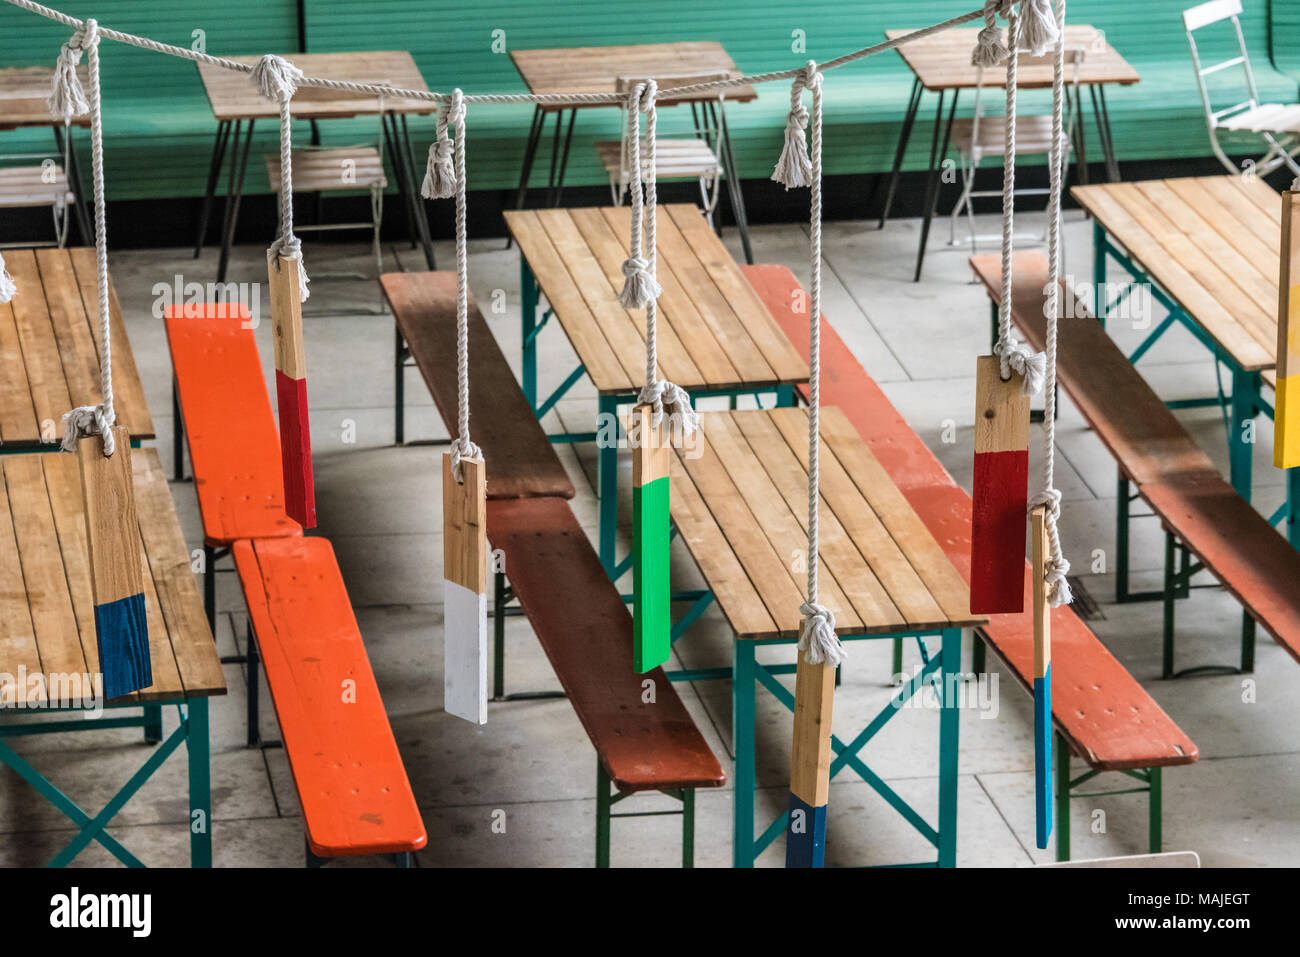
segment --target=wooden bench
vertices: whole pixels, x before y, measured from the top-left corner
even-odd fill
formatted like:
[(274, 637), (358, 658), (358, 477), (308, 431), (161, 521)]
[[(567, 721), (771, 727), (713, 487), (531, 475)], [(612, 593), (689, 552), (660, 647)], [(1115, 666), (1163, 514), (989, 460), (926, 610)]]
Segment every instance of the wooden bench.
[[(1058, 736), (1057, 858), (1069, 859), (1070, 835), (1068, 804), (1074, 786), (1102, 771), (1119, 771), (1145, 782), (1149, 791), (1150, 850), (1161, 850), (1161, 768), (1195, 762), (1198, 749), (1070, 608), (1052, 608), (1053, 662), (1053, 723)], [(840, 406), (953, 563), (968, 581), (970, 574), (971, 501), (889, 401), (823, 316), (821, 320), (821, 401)], [(991, 646), (1026, 690), (1033, 691), (1033, 630), (1030, 611), (993, 616), (976, 634)], [(792, 341), (807, 355), (808, 315), (794, 312), (792, 295), (799, 283), (787, 267), (766, 265), (741, 268)], [(1084, 760), (1092, 770), (1078, 778), (1070, 778), (1069, 763), (1071, 752)], [(976, 671), (981, 669), (982, 645), (976, 641)], [(1033, 608), (1026, 574), (1026, 609)]]
[[(610, 823), (612, 805), (638, 791), (657, 790), (683, 802), (683, 867), (693, 864), (694, 788), (723, 786), (726, 776), (662, 669), (636, 674), (632, 659), (632, 617), (567, 502), (559, 498), (493, 499), (486, 505), (490, 545), (503, 552), (510, 585), (507, 590), (502, 573), (496, 575), (496, 608), (513, 598), (521, 604), (598, 756), (596, 865), (609, 866)], [(644, 682), (653, 682), (655, 701), (644, 702)], [(498, 642), (505, 620), (497, 614)]]
[[(1202, 569), (1211, 572), (1243, 606), (1241, 665), (1226, 671), (1253, 671), (1255, 623), (1262, 625), (1293, 657), (1300, 658), (1300, 553), (1233, 489), (1096, 320), (1085, 312), (1066, 288), (1066, 316), (1058, 325), (1058, 381), (1115, 458), (1119, 468), (1118, 586), (1120, 599), (1133, 598), (1127, 591), (1130, 483), (1161, 521), (1167, 536), (1164, 587), (1150, 595), (1165, 601), (1163, 676), (1176, 677), (1174, 666), (1174, 601), (1189, 594), (1191, 576)], [(1043, 306), (1049, 266), (1041, 253), (1019, 253), (1015, 261), (1011, 317), (1033, 347), (1043, 349), (1046, 329)], [(971, 265), (995, 302), (1000, 294), (1000, 264), (996, 256), (972, 256)], [(1180, 672), (1224, 671), (1220, 665)], [(1189, 564), (1187, 553), (1195, 555), (1201, 567)], [(1175, 545), (1183, 552), (1176, 562)]]
[[(524, 396), (487, 323), (471, 298), (469, 315), (470, 403), (472, 438), (483, 450), (488, 470), (487, 494), (490, 499), (541, 496), (574, 497), (575, 488)], [(414, 359), (452, 437), (457, 434), (456, 320), (456, 275), (450, 272), (384, 273), (380, 282), (396, 323), (396, 443), (404, 443), (404, 372), (407, 358)]]
[(184, 474), (184, 443), (187, 438), (203, 526), (205, 559), (204, 598), (210, 626), (215, 629), (215, 565), (237, 540), (301, 536), (302, 528), (285, 514), (280, 444), (261, 363), (245, 305), (205, 304), (170, 308), (164, 320), (173, 365), (174, 475), (179, 482)]
[(231, 549), (249, 612), (250, 698), (256, 699), (256, 652), (259, 648), (303, 813), (308, 866), (316, 866), (330, 858), (376, 854), (396, 854), (399, 865), (410, 865), (409, 855), (427, 845), (426, 832), (402, 762), (331, 545), (325, 538), (284, 537), (234, 543)]

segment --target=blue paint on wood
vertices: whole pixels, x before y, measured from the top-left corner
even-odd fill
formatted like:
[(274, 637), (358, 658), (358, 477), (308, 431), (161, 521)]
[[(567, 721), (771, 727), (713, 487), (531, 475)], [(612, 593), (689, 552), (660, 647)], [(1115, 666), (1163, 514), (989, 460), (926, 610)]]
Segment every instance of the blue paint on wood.
[(1035, 795), (1037, 848), (1046, 849), (1053, 825), (1052, 815), (1053, 810), (1051, 691), (1051, 665), (1049, 661), (1042, 678), (1036, 678), (1034, 684), (1035, 715), (1034, 724), (1035, 754)]
[(787, 826), (786, 868), (820, 868), (824, 866), (826, 827), (826, 805), (813, 807), (792, 793), (790, 798)]
[(142, 593), (95, 606), (95, 618), (98, 650), (103, 680), (103, 694), (106, 699), (113, 699), (150, 686), (153, 682), (144, 597)]

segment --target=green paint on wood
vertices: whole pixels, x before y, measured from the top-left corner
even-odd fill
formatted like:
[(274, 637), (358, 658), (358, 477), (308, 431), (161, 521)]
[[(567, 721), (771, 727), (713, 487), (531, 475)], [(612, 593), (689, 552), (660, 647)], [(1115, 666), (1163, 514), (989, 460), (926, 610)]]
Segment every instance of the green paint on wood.
[(670, 654), (671, 640), (669, 561), (670, 523), (669, 513), (670, 479), (666, 476), (633, 490), (634, 668), (637, 673), (644, 673), (666, 662)]

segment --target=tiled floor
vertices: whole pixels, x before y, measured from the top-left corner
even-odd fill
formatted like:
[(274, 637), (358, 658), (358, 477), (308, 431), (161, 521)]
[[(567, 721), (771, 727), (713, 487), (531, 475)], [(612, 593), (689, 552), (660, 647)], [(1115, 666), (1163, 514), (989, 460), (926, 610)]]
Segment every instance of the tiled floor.
[[(393, 448), (392, 319), (363, 312), (378, 302), (371, 283), (317, 278), (308, 309), (342, 310), (345, 315), (307, 318), (307, 335), (320, 533), (332, 538), (430, 835), (420, 865), (589, 865), (593, 859), (595, 759), (584, 732), (564, 699), (494, 704), (486, 727), (473, 727), (441, 712), (440, 497), (437, 447)], [(1199, 763), (1165, 772), (1165, 847), (1199, 851), (1205, 864), (1300, 864), (1300, 750), (1295, 734), (1300, 668), (1261, 632), (1255, 675), (1160, 681), (1159, 605), (1113, 605), (1113, 577), (1090, 573), (1095, 555), (1114, 550), (1115, 468), (1108, 454), (1066, 401), (1058, 428), (1064, 545), (1101, 613), (1092, 628), (1200, 747)], [(857, 222), (826, 225), (825, 313), (891, 399), (959, 481), (970, 484), (974, 356), (987, 348), (988, 308), (982, 289), (970, 284), (965, 252), (946, 249), (944, 224), (935, 229), (923, 284), (910, 282), (919, 222), (900, 220), (881, 231)], [(1021, 865), (1050, 859), (1033, 847), (1031, 702), (1011, 677), (998, 671), (997, 710), (961, 713), (958, 862), (962, 866)], [(214, 704), (214, 840), (217, 865), (300, 866), (303, 854), (296, 796), (283, 752), (244, 749), (244, 678), (229, 666), (230, 695)], [(111, 262), (168, 470), (171, 456), (170, 371), (162, 325), (152, 314), (155, 283), (210, 280), (216, 254), (197, 260), (175, 249), (120, 253)], [(20, 749), (83, 806), (98, 808), (147, 753), (133, 732), (111, 730), (20, 741)], [(829, 863), (887, 863), (927, 857), (927, 846), (868, 786), (844, 777), (831, 790)], [(183, 756), (174, 756), (117, 818), (111, 831), (150, 864), (187, 863)], [(889, 784), (932, 818), (937, 798), (937, 713), (916, 709), (891, 722), (863, 755)], [(0, 777), (0, 865), (41, 863), (72, 836), (68, 824), (7, 770)], [(1071, 811), (1075, 858), (1145, 851), (1147, 814), (1145, 795), (1076, 800)], [(1197, 591), (1180, 612), (1180, 663), (1233, 660), (1240, 615), (1234, 601), (1216, 588)], [(481, 304), (503, 289), (507, 309), (487, 316), (508, 358), (519, 362), (518, 254), (496, 239), (471, 243), (471, 285)], [(860, 726), (890, 695), (887, 643), (854, 642), (836, 703), (836, 727)], [(1169, 398), (1213, 393), (1213, 362), (1188, 335), (1175, 331), (1142, 360), (1143, 372)], [(784, 807), (791, 718), (768, 696), (759, 697), (759, 818)], [(675, 865), (679, 852), (677, 817), (652, 817), (614, 822), (614, 865)], [(717, 682), (679, 687), (704, 736), (730, 770), (730, 690)], [(697, 864), (729, 865), (732, 793), (729, 788), (697, 797)], [(508, 619), (508, 681), (512, 689), (555, 689), (557, 682), (523, 618)], [(806, 272), (806, 229), (790, 225), (755, 229), (755, 257)], [(683, 640), (677, 657), (692, 667), (726, 662), (730, 635), (715, 609)], [(595, 532), (594, 451), (562, 445), (559, 452), (580, 490), (573, 506), (584, 527)], [(407, 437), (446, 436), (419, 376), (407, 376)], [(552, 327), (541, 337), (539, 391), (545, 395), (576, 362), (561, 332)], [(229, 653), (244, 634), (244, 612), (233, 575), (221, 574), (218, 643)], [(1282, 476), (1271, 467), (1271, 423), (1261, 417), (1255, 495), (1262, 510), (1282, 501)], [(1140, 520), (1134, 528), (1136, 583), (1152, 585), (1163, 560), (1157, 526)], [(549, 427), (587, 428), (595, 409), (594, 393), (583, 381), (551, 412)], [(1206, 450), (1226, 469), (1226, 443), (1217, 409), (1179, 413)], [(1090, 225), (1075, 211), (1068, 220), (1067, 271), (1084, 281), (1091, 276)], [(371, 266), (361, 248), (308, 246), (308, 271)], [(257, 282), (264, 271), (262, 247), (237, 249), (231, 279)], [(202, 540), (192, 486), (172, 484), (189, 542)], [(387, 267), (423, 268), (420, 256), (403, 247), (388, 250)], [(678, 549), (673, 572), (684, 582), (695, 574), (688, 555)], [(102, 864), (108, 856), (93, 845), (76, 863)], [(269, 323), (257, 332), (270, 378)], [(269, 699), (263, 706), (266, 737), (277, 736)], [(1137, 344), (1141, 330), (1116, 328), (1123, 345)], [(505, 833), (491, 827), (497, 810), (505, 811)], [(1040, 228), (1041, 219), (1025, 214), (1021, 228)], [(452, 249), (439, 245), (440, 263), (452, 263)], [(640, 810), (665, 799), (639, 797)], [(767, 652), (794, 660), (789, 647)], [(776, 848), (761, 863), (781, 863)]]

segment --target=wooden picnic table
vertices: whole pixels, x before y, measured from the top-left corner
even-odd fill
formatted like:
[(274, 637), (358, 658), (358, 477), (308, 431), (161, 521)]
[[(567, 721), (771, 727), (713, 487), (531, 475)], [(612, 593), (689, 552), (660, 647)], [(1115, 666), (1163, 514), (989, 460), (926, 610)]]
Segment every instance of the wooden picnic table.
[[(95, 253), (92, 248), (6, 249), (5, 263), (19, 290), (11, 301), (0, 305), (0, 448), (38, 450), (63, 438), (62, 415), (74, 407), (101, 403), (98, 340), (99, 327)], [(110, 281), (110, 313), (115, 406), (118, 423), (126, 427), (133, 441), (155, 438), (154, 427), (125, 328), (120, 302)]]
[[(964, 28), (943, 31), (900, 45), (896, 50), (915, 77), (892, 167), (879, 224), (883, 229), (897, 191), (902, 165), (924, 92), (938, 95), (923, 212), (923, 223), (914, 276), (919, 280), (938, 191), (941, 163), (946, 155), (960, 94), (977, 88), (981, 75), (970, 59), (980, 29)], [(1079, 86), (1089, 92), (1108, 179), (1117, 180), (1119, 175), (1105, 95), (1106, 85), (1131, 85), (1141, 81), (1138, 73), (1107, 41), (1104, 32), (1087, 24), (1067, 24), (1065, 31), (1066, 48), (1084, 51), (1078, 71)], [(1050, 54), (1042, 59), (1022, 55), (1017, 66), (1017, 86), (1021, 89), (1051, 89), (1053, 68)], [(1072, 144), (1082, 182), (1087, 182), (1087, 164), (1081, 93), (1073, 106), (1078, 128)], [(1006, 66), (985, 69), (982, 82), (986, 88), (1005, 89)], [(913, 31), (908, 29), (886, 29), (886, 37), (892, 41)], [(1071, 68), (1067, 66), (1067, 85), (1073, 79)], [(943, 118), (946, 103), (949, 116)]]
[[(0, 632), (0, 709), (12, 720), (22, 709), (83, 710), (98, 704), (99, 663), (81, 487), (76, 456), (57, 453), (0, 457)], [(27, 724), (0, 721), (0, 762), (14, 769), (83, 829), (54, 863), (67, 863), (91, 840), (97, 840), (128, 864), (135, 858), (103, 830), (113, 815), (91, 817), (70, 802), (36, 770), (3, 742), (7, 735), (62, 732), (108, 727), (142, 726), (149, 741), (162, 740), (161, 702), (185, 706), (180, 726), (155, 752), (143, 770), (150, 772), (183, 740), (188, 750), (191, 820), (201, 812), (203, 829), (191, 828), (191, 855), (194, 866), (211, 865), (208, 697), (227, 693), (225, 679), (191, 569), (189, 553), (155, 449), (131, 450), (154, 685), (106, 704), (110, 709), (144, 705), (144, 716)], [(147, 775), (129, 780), (113, 803), (125, 802)]]
[[(733, 738), (736, 758), (734, 819), (735, 865), (748, 867), (776, 835), (781, 819), (754, 837), (755, 751), (755, 691), (760, 683), (793, 711), (794, 697), (771, 676), (792, 673), (794, 666), (757, 662), (754, 648), (762, 643), (798, 641), (807, 573), (795, 559), (807, 550), (808, 411), (789, 407), (764, 410), (703, 412), (696, 440), (681, 443), (671, 464), (670, 510), (673, 523), (705, 580), (706, 590), (681, 620), (688, 624), (714, 599), (734, 631)], [(860, 775), (937, 847), (940, 866), (951, 866), (955, 858), (957, 721), (951, 696), (944, 696), (940, 735), (940, 790), (938, 826), (934, 827), (867, 767), (859, 752), (875, 731), (898, 715), (927, 680), (949, 688), (960, 669), (960, 629), (986, 624), (987, 619), (969, 612), (969, 587), (840, 408), (822, 407), (820, 425), (819, 601), (833, 613), (840, 638), (916, 638), (925, 670), (903, 678), (901, 689), (864, 731), (850, 739), (832, 738), (831, 777), (847, 766)], [(941, 637), (941, 647), (932, 658), (925, 637)], [(718, 677), (687, 671), (681, 677)]]
[[(204, 242), (218, 183), (227, 156), (230, 164), (217, 279), (224, 282), (247, 166), (255, 122), (278, 122), (278, 104), (262, 96), (247, 74), (199, 62), (197, 68), (218, 127), (198, 228), (195, 255), (197, 259)], [(435, 269), (431, 239), (418, 190), (407, 116), (435, 114), (437, 107), (432, 101), (407, 98), (381, 98), (302, 85), (292, 98), (291, 113), (294, 118), (315, 121), (366, 116), (378, 116), (399, 189), (430, 269)], [(282, 55), (307, 75), (344, 81), (387, 85), (406, 90), (429, 91), (409, 51), (348, 51), (326, 53), (290, 53)], [(238, 56), (229, 58), (249, 65), (257, 63), (259, 56)]]
[[(600, 395), (597, 423), (614, 419), (619, 405), (633, 401), (645, 381), (644, 310), (626, 310), (617, 300), (624, 281), (621, 268), (630, 248), (631, 211), (625, 207), (523, 210), (505, 212), (506, 225), (520, 246), (523, 268), (523, 389), (530, 404), (541, 418), (585, 371)], [(794, 385), (808, 381), (808, 368), (697, 207), (672, 204), (658, 208), (658, 279), (664, 290), (658, 300), (657, 352), (662, 375), (697, 397), (775, 391), (780, 404), (794, 405)], [(579, 365), (552, 395), (538, 405), (536, 381), (537, 290), (543, 294), (579, 358)], [(617, 524), (617, 446), (600, 442), (601, 558), (611, 572), (615, 571), (614, 546)]]
[[(1262, 383), (1274, 384), (1276, 356), (1281, 197), (1262, 180), (1231, 175), (1206, 176), (1074, 187), (1071, 194), (1094, 218), (1094, 282), (1097, 290), (1106, 290), (1107, 262), (1117, 263), (1134, 282), (1153, 282), (1155, 297), (1170, 313), (1130, 357), (1136, 362), (1175, 321), (1180, 322), (1233, 371), (1230, 459), (1232, 485), (1248, 500), (1251, 492), (1251, 442), (1243, 440), (1241, 423), (1270, 408), (1261, 395)], [(1175, 405), (1219, 405), (1218, 397), (1182, 401)], [(1101, 314), (1107, 303), (1096, 306)]]

